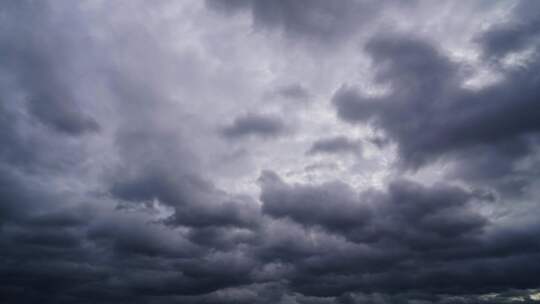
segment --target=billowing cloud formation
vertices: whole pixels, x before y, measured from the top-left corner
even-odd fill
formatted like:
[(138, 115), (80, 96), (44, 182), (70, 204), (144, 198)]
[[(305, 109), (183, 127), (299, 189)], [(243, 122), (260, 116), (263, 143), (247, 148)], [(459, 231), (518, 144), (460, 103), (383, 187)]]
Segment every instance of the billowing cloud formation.
[[(372, 55), (377, 67), (377, 80), (391, 85), (392, 92), (386, 97), (365, 98), (345, 87), (339, 90), (333, 99), (340, 117), (347, 121), (371, 121), (399, 142), (404, 160), (414, 165), (418, 165), (444, 153), (462, 150), (477, 146), (503, 143), (509, 140), (517, 140), (538, 130), (537, 118), (539, 114), (535, 102), (537, 93), (535, 80), (529, 69), (509, 72), (507, 80), (488, 88), (473, 92), (460, 88), (458, 68), (426, 42), (400, 37), (391, 36), (387, 37), (377, 37), (367, 45), (367, 52)], [(418, 112), (427, 114), (419, 117)]]
[[(518, 169), (518, 163), (536, 153), (540, 126), (539, 121), (540, 113), (537, 106), (538, 94), (538, 78), (533, 76), (538, 70), (537, 44), (527, 44), (533, 51), (524, 67), (499, 67), (503, 80), (483, 88), (473, 90), (462, 87), (464, 67), (452, 61), (433, 45), (427, 42), (393, 34), (374, 37), (366, 46), (366, 51), (372, 58), (376, 71), (376, 81), (390, 85), (391, 92), (381, 97), (364, 96), (353, 88), (343, 86), (334, 94), (333, 102), (341, 119), (351, 123), (366, 122), (381, 130), (398, 144), (400, 156), (405, 166), (415, 168), (444, 157), (457, 157), (458, 175), (475, 180), (486, 179), (499, 185), (501, 191), (521, 192), (537, 173), (535, 160), (531, 170)], [(507, 52), (518, 52), (523, 48), (518, 41), (509, 40), (504, 53), (493, 39), (501, 39), (505, 32), (514, 25), (495, 25), (480, 37), (481, 46), (487, 55), (486, 61), (495, 55), (503, 56)]]
[(316, 1), (155, 1), (73, 2), (75, 1), (8, 1), (0, 9), (0, 53), (5, 60), (0, 74), (0, 303), (531, 303), (540, 302), (540, 234), (538, 197), (540, 113), (538, 109), (540, 58), (539, 13), (537, 1), (513, 3), (476, 1), (456, 6), (454, 1)]
[[(305, 294), (316, 296), (338, 296), (349, 291), (403, 293), (401, 292), (457, 293), (480, 292), (491, 289), (499, 284), (511, 285), (520, 281), (532, 287), (539, 284), (528, 278), (529, 270), (519, 273), (508, 273), (508, 268), (518, 260), (525, 259), (532, 263), (537, 254), (529, 251), (527, 242), (521, 243), (516, 232), (500, 231), (474, 207), (486, 201), (487, 197), (446, 185), (423, 186), (411, 181), (399, 180), (392, 182), (386, 191), (370, 191), (363, 193), (356, 193), (345, 185), (337, 183), (317, 185), (288, 185), (270, 171), (261, 177), (262, 189), (263, 212), (282, 221), (282, 225), (301, 225), (303, 231), (300, 235), (290, 236), (300, 240), (286, 240), (288, 246), (273, 244), (268, 250), (280, 249), (267, 257), (295, 264), (291, 279), (292, 286)], [(523, 255), (508, 255), (509, 246), (514, 254), (523, 249)], [(531, 235), (522, 235), (525, 239)]]

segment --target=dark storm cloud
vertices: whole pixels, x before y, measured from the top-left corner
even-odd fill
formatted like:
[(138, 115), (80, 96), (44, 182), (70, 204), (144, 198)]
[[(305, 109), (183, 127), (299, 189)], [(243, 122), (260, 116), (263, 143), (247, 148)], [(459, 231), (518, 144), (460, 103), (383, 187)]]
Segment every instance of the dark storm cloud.
[[(518, 231), (510, 229), (494, 230), (489, 221), (476, 211), (474, 206), (486, 201), (484, 197), (459, 188), (442, 184), (426, 187), (410, 181), (398, 180), (389, 185), (385, 191), (371, 191), (356, 194), (344, 185), (338, 187), (327, 184), (315, 185), (289, 185), (270, 171), (261, 176), (263, 209), (270, 216), (281, 219), (278, 225), (288, 225), (289, 236), (277, 233), (275, 237), (269, 237), (262, 258), (288, 263), (295, 268), (288, 275), (293, 290), (312, 296), (339, 296), (349, 290), (361, 290), (371, 292), (383, 292), (393, 295), (416, 293), (418, 297), (428, 297), (443, 293), (462, 295), (473, 292), (485, 293), (496, 290), (503, 285), (515, 288), (532, 288), (538, 284), (527, 277), (537, 270), (524, 269), (517, 265), (531, 262), (539, 255), (537, 242), (530, 247), (519, 241), (529, 238), (532, 231), (539, 231), (537, 225)], [(348, 241), (333, 237), (334, 233), (338, 236), (344, 236)], [(303, 229), (295, 228), (294, 222), (303, 225)], [(403, 295), (405, 300), (415, 297)]]
[(166, 221), (171, 224), (198, 227), (227, 226), (247, 227), (255, 226), (258, 215), (258, 208), (255, 202), (243, 197), (232, 197), (216, 188), (210, 183), (195, 176), (180, 176), (168, 175), (164, 172), (159, 172), (155, 174), (148, 173), (148, 175), (140, 176), (130, 179), (123, 180), (114, 185), (112, 193), (122, 199), (134, 202), (143, 202), (158, 199), (161, 203), (173, 207), (176, 212)]
[(477, 38), (487, 56), (500, 57), (504, 56), (512, 52), (520, 51), (526, 48), (539, 43), (540, 36), (539, 32), (540, 26), (540, 18), (538, 14), (540, 7), (537, 1), (527, 1), (520, 1), (514, 11), (517, 16), (502, 24), (495, 24), (481, 36)]
[[(21, 180), (2, 172), (3, 181), (0, 193), (2, 204), (0, 227), (0, 244), (4, 249), (0, 255), (2, 298), (7, 304), (18, 298), (17, 303), (79, 303), (129, 301), (136, 303), (147, 303), (152, 296), (197, 295), (209, 293), (230, 286), (249, 283), (250, 271), (258, 264), (234, 245), (225, 246), (223, 251), (214, 251), (218, 243), (241, 244), (247, 242), (223, 229), (215, 239), (205, 236), (200, 240), (188, 234), (183, 234), (159, 223), (151, 222), (141, 213), (126, 214), (121, 210), (97, 210), (90, 206), (75, 208), (61, 207), (71, 198), (31, 185), (29, 180)], [(213, 226), (220, 225), (216, 216), (198, 212), (198, 220)], [(198, 225), (190, 234), (202, 232)], [(228, 210), (216, 209), (213, 213)], [(226, 212), (219, 217), (227, 217)]]
[(83, 249), (85, 240), (83, 228), (90, 214), (83, 217), (78, 216), (80, 210), (71, 210), (62, 206), (67, 198), (59, 195), (51, 189), (45, 189), (27, 176), (21, 176), (14, 172), (3, 171), (0, 198), (2, 210), (0, 229), (0, 245), (3, 249), (0, 255), (0, 284), (2, 291), (2, 301), (6, 303), (18, 302), (23, 303), (41, 302), (46, 303), (52, 303), (61, 298), (61, 293), (72, 289), (104, 278), (102, 270), (105, 266), (96, 267), (92, 266), (92, 258), (87, 254), (92, 254), (89, 248)]
[(311, 147), (307, 152), (307, 154), (329, 153), (329, 154), (338, 153), (361, 153), (361, 143), (350, 139), (344, 136), (335, 136), (337, 137), (325, 138), (321, 139), (314, 142)]
[[(103, 128), (85, 111), (93, 107), (84, 103), (93, 98), (86, 95), (85, 85), (95, 85), (91, 76), (94, 71), (81, 68), (87, 62), (96, 69), (108, 60), (94, 55), (106, 50), (95, 50), (99, 43), (92, 38), (76, 5), (60, 2), (8, 1), (1, 10), (0, 52), (7, 60), (1, 73), (0, 138), (0, 235), (0, 302), (5, 303), (149, 303), (155, 297), (207, 294), (229, 286), (250, 283), (249, 274), (255, 263), (236, 245), (246, 243), (239, 232), (227, 229), (233, 227), (253, 227), (257, 221), (258, 207), (246, 198), (230, 196), (197, 176), (190, 154), (182, 149), (156, 121), (164, 117), (155, 118), (136, 106), (151, 104), (154, 110), (158, 110), (160, 97), (142, 89), (116, 66), (101, 70), (111, 73), (102, 76), (110, 81), (112, 90), (107, 104), (122, 109), (124, 116), (117, 121), (121, 125), (113, 141), (121, 154), (121, 165), (103, 178), (113, 195), (99, 191), (74, 189), (68, 180), (82, 184), (91, 183), (84, 174), (73, 174), (90, 159), (84, 148), (92, 143), (82, 139), (86, 133), (96, 133)], [(134, 206), (140, 201), (156, 199), (172, 209), (172, 215), (166, 221), (157, 221), (148, 215), (157, 210), (151, 205), (136, 209), (114, 208), (118, 201), (114, 195)], [(200, 237), (205, 229), (222, 229), (218, 237)], [(149, 177), (139, 173), (147, 169), (157, 173)], [(225, 250), (215, 251), (216, 244), (221, 244)], [(190, 227), (181, 233), (174, 227)], [(165, 160), (183, 164), (179, 165), (166, 164)]]
[(283, 134), (286, 130), (285, 124), (279, 117), (275, 116), (261, 114), (249, 113), (238, 117), (229, 125), (222, 128), (221, 132), (224, 137), (231, 139), (243, 138), (251, 136), (262, 137), (271, 137)]
[[(180, 303), (318, 303), (516, 303), (539, 303), (532, 295), (540, 292), (540, 225), (532, 217), (538, 208), (515, 199), (506, 201), (484, 190), (488, 186), (507, 193), (528, 185), (539, 176), (535, 159), (538, 142), (538, 54), (534, 52), (521, 68), (504, 67), (505, 56), (537, 46), (535, 2), (521, 2), (509, 23), (493, 25), (476, 41), (485, 52), (486, 60), (505, 75), (503, 82), (475, 91), (461, 89), (462, 69), (433, 44), (409, 37), (381, 35), (371, 40), (365, 49), (372, 57), (377, 81), (390, 85), (391, 93), (383, 97), (366, 97), (352, 87), (341, 87), (332, 100), (340, 118), (350, 123), (371, 122), (387, 139), (398, 144), (400, 155), (409, 167), (424, 166), (441, 157), (453, 157), (455, 176), (478, 183), (435, 182), (429, 186), (398, 175), (376, 188), (365, 184), (361, 191), (337, 177), (325, 182), (289, 182), (272, 171), (263, 171), (259, 178), (260, 193), (232, 189), (255, 186), (243, 176), (220, 175), (207, 151), (229, 148), (231, 142), (218, 140), (223, 146), (215, 145), (214, 121), (223, 114), (193, 106), (200, 101), (198, 81), (229, 88), (220, 78), (198, 76), (197, 55), (206, 64), (206, 50), (185, 59), (190, 70), (177, 69), (178, 56), (169, 57), (162, 40), (159, 13), (166, 12), (166, 29), (171, 25), (171, 7), (160, 2), (129, 1), (90, 3), (59, 1), (4, 1), (0, 13), (0, 54), (5, 60), (0, 72), (0, 303), (136, 303), (147, 304)], [(391, 2), (359, 1), (213, 1), (207, 5), (227, 10), (246, 10), (252, 15), (255, 26), (281, 29), (290, 37), (304, 36), (322, 42), (342, 40), (374, 17)], [(279, 160), (286, 154), (308, 171), (318, 166), (337, 172), (335, 163), (323, 158), (329, 154), (361, 152), (360, 141), (344, 136), (322, 137), (307, 148), (323, 160), (310, 166), (303, 147), (283, 151), (263, 165), (257, 162), (249, 173), (256, 175), (260, 167), (290, 169)], [(226, 139), (279, 136), (287, 133), (291, 116), (284, 112), (283, 117), (252, 113), (236, 117), (220, 131)], [(187, 9), (197, 19), (197, 26), (182, 34), (202, 51), (216, 33), (214, 25), (199, 37), (187, 37), (214, 15)], [(273, 91), (286, 100), (304, 100), (310, 97), (311, 87), (293, 83)], [(193, 90), (194, 99), (175, 93)], [(247, 61), (234, 61), (226, 67), (247, 65)], [(197, 125), (191, 116), (212, 123)], [(223, 65), (210, 71), (219, 74)], [(291, 137), (291, 147), (299, 144)]]
[(262, 186), (261, 200), (263, 201), (263, 212), (276, 217), (289, 217), (294, 220), (307, 225), (319, 225), (333, 229), (344, 229), (360, 224), (364, 218), (369, 217), (369, 211), (363, 206), (356, 203), (356, 197), (354, 192), (347, 185), (338, 183), (325, 185), (319, 188), (312, 188), (308, 186), (296, 188), (290, 188), (280, 180), (280, 178), (272, 172), (264, 172), (260, 179)]
[[(308, 226), (318, 226), (333, 231), (345, 232), (350, 237), (366, 242), (377, 241), (383, 238), (394, 238), (398, 239), (411, 237), (409, 244), (426, 242), (427, 247), (433, 241), (433, 245), (445, 238), (455, 238), (483, 227), (487, 222), (481, 217), (473, 214), (466, 208), (467, 202), (476, 196), (457, 188), (441, 185), (429, 189), (408, 181), (396, 181), (390, 184), (387, 194), (374, 191), (358, 194), (347, 185), (342, 183), (325, 184), (316, 186), (302, 185), (289, 186), (273, 173), (267, 172), (261, 176), (262, 190), (263, 212), (274, 217), (287, 218)], [(379, 217), (385, 217), (390, 221), (380, 220)]]
[[(513, 165), (534, 151), (540, 129), (538, 99), (538, 78), (533, 76), (539, 71), (540, 62), (536, 53), (531, 60), (531, 64), (521, 69), (505, 71), (505, 79), (496, 84), (476, 91), (462, 88), (460, 83), (461, 67), (449, 59), (429, 43), (399, 35), (383, 35), (372, 39), (366, 46), (366, 50), (373, 60), (376, 71), (376, 80), (391, 86), (391, 92), (383, 97), (364, 96), (353, 88), (344, 86), (335, 93), (332, 101), (340, 118), (351, 123), (369, 123), (381, 130), (392, 140), (398, 143), (401, 160), (405, 166), (415, 168), (444, 157), (457, 157), (468, 171), (476, 167), (477, 178), (488, 178), (510, 175), (522, 180), (530, 176), (520, 176)], [(480, 170), (483, 157), (492, 158), (484, 171)], [(471, 176), (476, 173), (463, 174)]]

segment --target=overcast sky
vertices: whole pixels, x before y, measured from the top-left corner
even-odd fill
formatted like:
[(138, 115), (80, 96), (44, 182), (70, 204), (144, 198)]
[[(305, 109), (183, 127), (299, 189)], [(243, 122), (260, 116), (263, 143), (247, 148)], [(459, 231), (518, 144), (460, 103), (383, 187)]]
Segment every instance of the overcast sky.
[(540, 1), (368, 0), (114, 0), (42, 0), (0, 0), (0, 302), (8, 304), (52, 303), (219, 304), (486, 303), (540, 303)]

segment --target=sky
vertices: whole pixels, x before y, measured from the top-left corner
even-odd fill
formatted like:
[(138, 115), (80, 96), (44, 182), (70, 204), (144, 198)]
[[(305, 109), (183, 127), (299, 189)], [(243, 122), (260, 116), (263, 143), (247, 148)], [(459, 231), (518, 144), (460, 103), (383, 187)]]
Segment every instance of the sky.
[(481, 0), (467, 1), (439, 0), (210, 0), (156, 1), (130, 0), (0, 0), (0, 302), (4, 303), (265, 304), (423, 304), (540, 303), (540, 5), (540, 1)]

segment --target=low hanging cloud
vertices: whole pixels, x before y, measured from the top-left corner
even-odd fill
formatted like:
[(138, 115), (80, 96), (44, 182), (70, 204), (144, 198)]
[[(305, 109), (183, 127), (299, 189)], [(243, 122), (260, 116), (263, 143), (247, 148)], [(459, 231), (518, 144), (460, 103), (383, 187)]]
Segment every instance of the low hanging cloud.
[[(477, 211), (477, 207), (490, 201), (485, 197), (457, 187), (443, 184), (426, 187), (412, 181), (402, 180), (393, 181), (386, 190), (357, 193), (345, 184), (335, 183), (316, 185), (289, 185), (273, 172), (266, 172), (261, 177), (263, 212), (278, 220), (279, 225), (290, 225), (290, 240), (283, 235), (278, 243), (272, 242), (269, 249), (274, 253), (266, 258), (287, 261), (295, 266), (291, 279), (292, 287), (306, 295), (317, 296), (338, 296), (349, 290), (360, 290), (364, 292), (389, 292), (394, 295), (407, 292), (428, 293), (449, 293), (461, 294), (481, 292), (501, 284), (524, 283), (523, 287), (536, 285), (526, 275), (533, 274), (524, 268), (522, 272), (514, 272), (508, 277), (505, 269), (522, 259), (532, 262), (536, 255), (521, 238), (529, 238), (531, 231), (501, 230), (494, 227), (487, 218)], [(479, 269), (491, 269), (485, 273)], [(301, 241), (304, 237), (311, 241)]]

